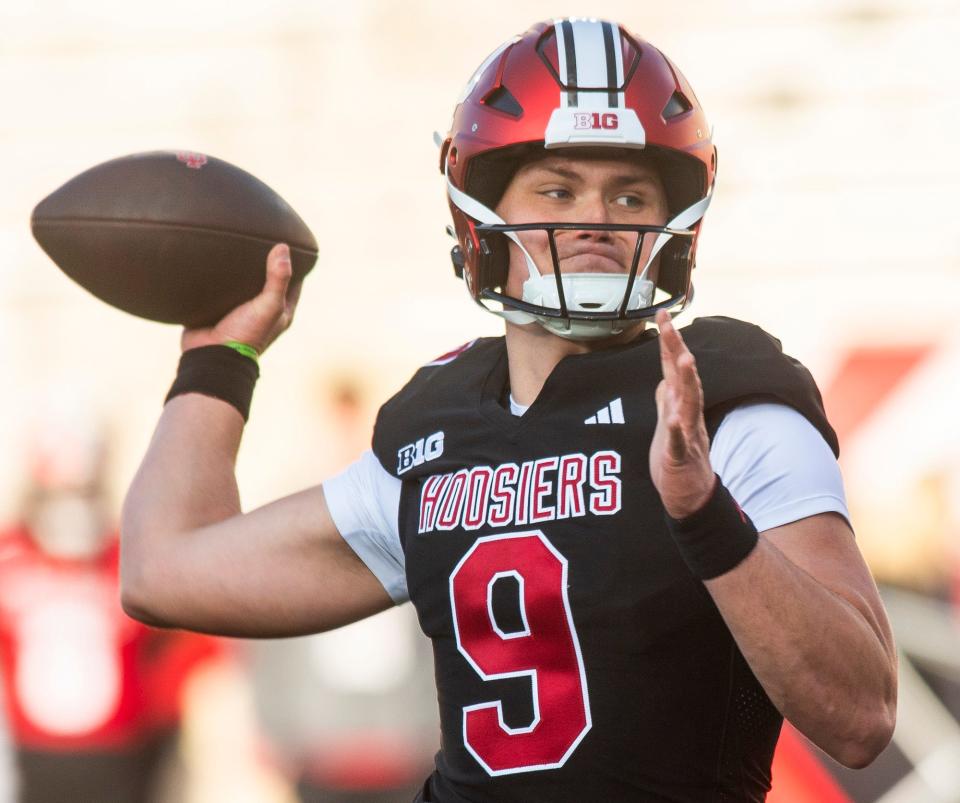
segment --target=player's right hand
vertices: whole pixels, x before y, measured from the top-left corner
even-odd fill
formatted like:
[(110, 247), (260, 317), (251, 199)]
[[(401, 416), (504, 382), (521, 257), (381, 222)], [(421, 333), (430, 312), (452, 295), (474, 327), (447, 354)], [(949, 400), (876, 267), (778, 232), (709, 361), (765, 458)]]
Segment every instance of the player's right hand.
[(253, 347), (261, 354), (283, 332), (291, 325), (302, 286), (302, 280), (291, 283), (292, 265), (288, 246), (282, 243), (274, 246), (268, 254), (266, 262), (266, 277), (263, 289), (257, 296), (233, 309), (212, 327), (194, 328), (185, 328), (181, 338), (182, 351), (203, 346), (224, 344), (229, 341), (237, 341)]

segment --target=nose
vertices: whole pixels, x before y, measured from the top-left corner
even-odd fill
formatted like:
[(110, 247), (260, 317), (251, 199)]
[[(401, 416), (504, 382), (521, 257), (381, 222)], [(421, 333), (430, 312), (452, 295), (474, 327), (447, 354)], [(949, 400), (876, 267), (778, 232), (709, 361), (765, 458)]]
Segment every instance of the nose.
[[(605, 243), (612, 242), (612, 232), (593, 229), (585, 229), (583, 230), (575, 230), (571, 232), (574, 238), (578, 240), (602, 242)], [(586, 221), (577, 221), (581, 223)]]
[[(608, 207), (601, 197), (589, 197), (580, 204), (573, 222), (581, 222), (585, 224), (601, 225), (610, 223), (611, 219)], [(612, 240), (611, 232), (592, 229), (573, 230), (571, 233), (576, 239), (603, 242), (608, 242)]]

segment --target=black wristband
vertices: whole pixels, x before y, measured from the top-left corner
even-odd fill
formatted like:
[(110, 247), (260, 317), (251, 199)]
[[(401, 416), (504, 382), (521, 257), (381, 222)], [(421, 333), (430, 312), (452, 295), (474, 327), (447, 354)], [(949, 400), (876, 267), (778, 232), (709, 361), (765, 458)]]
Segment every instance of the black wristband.
[(737, 566), (754, 548), (758, 541), (758, 533), (752, 522), (717, 477), (713, 493), (704, 506), (687, 518), (679, 520), (666, 516), (668, 528), (691, 572), (701, 580), (709, 580), (724, 574)]
[(198, 393), (220, 399), (234, 406), (243, 416), (244, 422), (248, 419), (254, 387), (259, 375), (259, 366), (254, 360), (225, 345), (214, 345), (188, 349), (180, 358), (177, 375), (164, 403), (177, 396), (187, 393)]

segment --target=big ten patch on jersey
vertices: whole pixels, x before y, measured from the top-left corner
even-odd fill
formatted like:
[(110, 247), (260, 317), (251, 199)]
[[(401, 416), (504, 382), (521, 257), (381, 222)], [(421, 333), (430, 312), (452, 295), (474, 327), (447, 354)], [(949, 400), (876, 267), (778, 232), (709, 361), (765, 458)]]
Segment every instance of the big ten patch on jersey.
[(444, 434), (442, 430), (421, 438), (399, 449), (397, 455), (398, 460), (396, 472), (398, 476), (423, 463), (438, 458), (443, 452), (443, 446)]

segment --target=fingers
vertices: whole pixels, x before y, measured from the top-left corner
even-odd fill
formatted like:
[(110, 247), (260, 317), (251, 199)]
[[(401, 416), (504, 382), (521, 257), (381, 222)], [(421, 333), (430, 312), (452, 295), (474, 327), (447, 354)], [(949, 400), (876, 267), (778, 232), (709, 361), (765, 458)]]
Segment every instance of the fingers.
[(659, 329), (659, 336), (658, 340), (660, 353), (662, 372), (665, 379), (669, 381), (673, 380), (676, 374), (675, 365), (675, 344), (672, 338), (677, 334), (666, 311), (659, 310), (655, 319)]
[(661, 362), (664, 379), (675, 397), (676, 410), (683, 424), (688, 427), (696, 426), (701, 419), (703, 408), (702, 386), (696, 367), (696, 361), (665, 311), (661, 310), (657, 313), (656, 320), (660, 330), (660, 350)]
[(662, 372), (665, 379), (673, 385), (677, 384), (686, 385), (684, 371), (688, 367), (684, 357), (688, 357), (691, 362), (693, 359), (680, 334), (673, 325), (669, 315), (662, 310), (657, 313), (656, 320), (660, 331), (659, 342)]
[(678, 401), (674, 389), (664, 380), (658, 384), (656, 391), (656, 402), (658, 413), (659, 425), (663, 427), (666, 434), (666, 445), (667, 453), (671, 460), (678, 463), (683, 462), (687, 452), (687, 438), (684, 428), (684, 423), (680, 414)]
[(664, 369), (664, 375), (667, 379), (667, 370), (674, 374), (677, 361), (683, 354), (690, 354), (680, 334), (673, 325), (669, 315), (665, 310), (659, 310), (656, 319), (660, 334), (659, 338), (661, 359)]
[(693, 356), (688, 352), (679, 358), (677, 362), (678, 374), (680, 413), (685, 425), (692, 426), (698, 423), (702, 415), (703, 408), (702, 389)]
[(303, 279), (298, 280), (289, 285), (285, 300), (285, 313), (292, 317), (300, 298), (303, 285)]
[(288, 328), (292, 323), (300, 296), (303, 284), (302, 277), (300, 280), (293, 282), (289, 285), (285, 301), (285, 305), (281, 320), (284, 328)]

